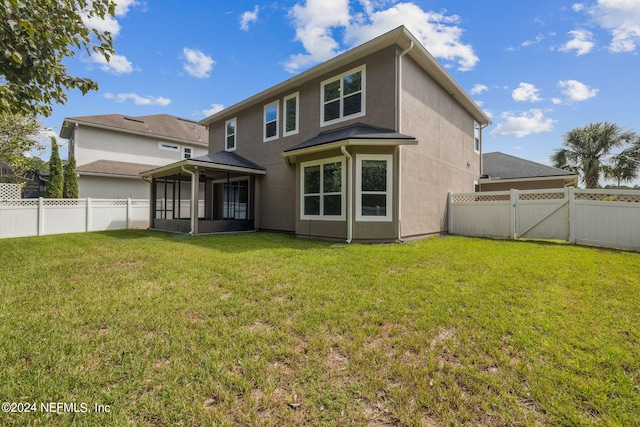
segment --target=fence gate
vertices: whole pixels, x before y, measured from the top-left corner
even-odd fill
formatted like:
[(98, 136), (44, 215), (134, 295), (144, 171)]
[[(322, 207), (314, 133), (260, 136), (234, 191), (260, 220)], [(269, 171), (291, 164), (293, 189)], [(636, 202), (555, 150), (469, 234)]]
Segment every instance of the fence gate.
[(569, 203), (568, 192), (561, 189), (560, 191), (536, 190), (525, 193), (518, 192), (511, 198), (514, 211), (515, 227), (514, 238), (551, 239), (569, 240), (569, 228), (568, 215)]

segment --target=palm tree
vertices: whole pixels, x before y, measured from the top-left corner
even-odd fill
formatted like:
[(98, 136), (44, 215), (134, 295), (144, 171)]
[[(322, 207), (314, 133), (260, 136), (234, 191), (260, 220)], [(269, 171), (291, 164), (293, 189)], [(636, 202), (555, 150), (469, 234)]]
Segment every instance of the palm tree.
[(620, 189), (621, 182), (630, 182), (639, 177), (639, 162), (631, 154), (630, 150), (628, 149), (617, 155), (612, 157), (610, 164), (601, 166), (604, 178), (617, 180), (617, 188)]
[(555, 167), (571, 170), (580, 173), (586, 188), (597, 188), (602, 167), (606, 164), (608, 157), (614, 149), (634, 140), (637, 136), (634, 132), (624, 129), (616, 123), (604, 122), (591, 123), (583, 127), (570, 130), (563, 135), (563, 144), (566, 148), (558, 149), (551, 158), (552, 162)]

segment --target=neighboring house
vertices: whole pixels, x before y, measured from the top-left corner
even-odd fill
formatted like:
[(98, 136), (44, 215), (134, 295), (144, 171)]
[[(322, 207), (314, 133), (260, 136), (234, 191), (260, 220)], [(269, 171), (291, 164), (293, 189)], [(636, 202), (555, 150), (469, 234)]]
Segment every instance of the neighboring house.
[(69, 139), (69, 152), (75, 156), (79, 187), (79, 197), (108, 198), (149, 198), (149, 184), (141, 179), (140, 173), (151, 168), (168, 164), (187, 158), (199, 156), (206, 154), (208, 145), (208, 133), (207, 128), (193, 121), (165, 114), (135, 117), (117, 114), (65, 118), (59, 137)]
[(196, 216), (196, 203), (191, 204), (192, 211), (175, 213), (176, 202), (166, 204), (169, 208), (158, 209), (159, 203), (152, 203), (151, 229), (196, 233), (256, 229), (285, 231), (304, 237), (338, 241), (379, 242), (413, 239), (447, 230), (447, 192), (471, 192), (480, 174), (481, 130), (491, 122), (488, 117), (405, 27), (400, 27), (204, 119), (201, 123), (209, 128), (209, 154), (144, 172), (142, 176), (152, 179), (152, 196), (158, 200), (169, 194), (180, 199), (175, 190), (183, 188), (185, 182), (191, 183), (191, 200), (204, 199), (204, 209)]
[(577, 187), (578, 175), (569, 171), (549, 166), (498, 152), (483, 153), (483, 174), (478, 181), (479, 191), (507, 191), (511, 189), (526, 190), (560, 188), (571, 186)]

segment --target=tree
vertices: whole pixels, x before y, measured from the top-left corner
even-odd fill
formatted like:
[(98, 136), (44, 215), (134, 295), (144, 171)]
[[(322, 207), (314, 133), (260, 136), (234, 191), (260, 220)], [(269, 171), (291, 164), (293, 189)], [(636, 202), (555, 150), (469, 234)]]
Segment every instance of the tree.
[(634, 157), (631, 149), (627, 149), (619, 154), (612, 157), (610, 164), (604, 165), (601, 167), (605, 179), (615, 179), (617, 182), (617, 188), (620, 189), (621, 182), (630, 182), (639, 177), (639, 166), (638, 162)]
[(94, 53), (101, 54), (108, 60), (114, 52), (112, 36), (109, 32), (101, 32), (88, 26), (90, 19), (102, 19), (115, 14), (115, 3), (111, 0), (7, 0), (0, 2), (0, 47), (0, 108), (13, 114), (49, 116), (52, 110), (51, 103), (66, 103), (68, 90), (78, 89), (84, 94), (91, 90), (97, 90), (98, 84), (90, 79), (71, 76), (62, 62), (65, 57), (74, 57), (78, 51), (83, 49), (90, 55)]
[(28, 161), (24, 154), (30, 151), (42, 148), (40, 144), (32, 138), (40, 132), (41, 126), (33, 116), (26, 116), (16, 115), (3, 111), (0, 114), (0, 161), (8, 165), (15, 177), (21, 177), (24, 171), (28, 166)]
[(45, 191), (45, 198), (61, 198), (63, 195), (63, 176), (62, 163), (59, 155), (57, 142), (55, 137), (51, 136), (51, 155), (49, 163), (49, 179)]
[(570, 130), (563, 135), (563, 144), (566, 148), (558, 149), (551, 158), (553, 166), (577, 172), (581, 175), (586, 188), (597, 188), (602, 167), (608, 161), (612, 151), (632, 141), (637, 137), (634, 132), (624, 129), (617, 124), (606, 122), (591, 123), (583, 127)]
[(76, 172), (76, 162), (74, 156), (70, 154), (68, 163), (64, 169), (63, 198), (67, 198), (74, 199), (78, 198), (78, 182)]

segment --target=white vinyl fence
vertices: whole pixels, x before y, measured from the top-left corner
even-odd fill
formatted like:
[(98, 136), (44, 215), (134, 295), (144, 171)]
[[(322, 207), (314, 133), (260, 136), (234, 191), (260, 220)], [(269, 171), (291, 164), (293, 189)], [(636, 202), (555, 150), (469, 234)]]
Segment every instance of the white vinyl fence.
[(521, 238), (563, 240), (575, 243), (625, 249), (640, 250), (640, 192), (631, 190), (587, 190), (566, 188), (554, 190), (539, 190), (468, 193), (449, 194), (449, 233), (458, 235), (513, 239)]
[(0, 238), (33, 236), (68, 233), (136, 228), (148, 228), (150, 207), (149, 200), (129, 199), (22, 199), (0, 200)]

